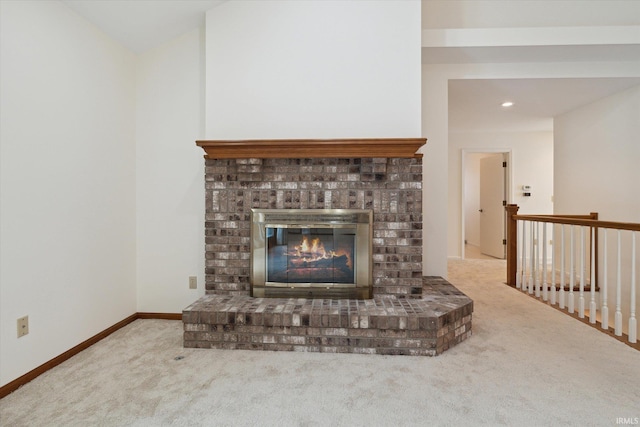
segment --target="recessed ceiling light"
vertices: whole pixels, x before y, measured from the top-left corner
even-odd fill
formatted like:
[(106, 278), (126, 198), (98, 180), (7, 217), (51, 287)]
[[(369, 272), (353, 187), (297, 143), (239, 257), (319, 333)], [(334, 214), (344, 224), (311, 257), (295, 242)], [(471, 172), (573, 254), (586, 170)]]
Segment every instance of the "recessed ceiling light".
[(509, 107), (513, 106), (513, 102), (509, 101), (506, 101), (501, 104), (502, 107)]

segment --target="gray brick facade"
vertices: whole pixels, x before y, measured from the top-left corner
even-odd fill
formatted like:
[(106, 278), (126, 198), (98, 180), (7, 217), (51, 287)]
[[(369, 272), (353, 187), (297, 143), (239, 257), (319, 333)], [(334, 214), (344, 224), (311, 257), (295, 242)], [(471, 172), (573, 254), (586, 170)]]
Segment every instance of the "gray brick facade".
[(250, 295), (250, 212), (251, 208), (272, 209), (372, 209), (374, 213), (373, 236), (373, 295), (392, 295), (398, 297), (420, 297), (422, 293), (422, 163), (420, 158), (353, 158), (341, 159), (328, 158), (324, 159), (206, 159), (205, 176), (206, 201), (205, 246), (206, 255), (205, 278), (207, 294), (228, 295)]

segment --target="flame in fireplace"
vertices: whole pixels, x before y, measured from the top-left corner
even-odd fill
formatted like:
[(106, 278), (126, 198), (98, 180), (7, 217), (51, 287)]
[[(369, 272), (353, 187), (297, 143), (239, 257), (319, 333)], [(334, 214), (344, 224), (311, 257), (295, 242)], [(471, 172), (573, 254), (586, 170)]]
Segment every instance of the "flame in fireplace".
[(299, 255), (300, 252), (305, 253), (310, 253), (321, 257), (326, 258), (328, 254), (324, 247), (319, 238), (313, 238), (310, 246), (309, 241), (305, 235), (302, 242), (300, 246), (294, 246)]
[(297, 257), (301, 262), (308, 263), (313, 263), (325, 259), (329, 259), (339, 257), (346, 256), (347, 260), (347, 265), (352, 268), (351, 254), (344, 250), (326, 250), (323, 243), (320, 240), (320, 238), (312, 238), (310, 242), (308, 236), (303, 236), (300, 245), (294, 246), (294, 252), (289, 254), (289, 255)]

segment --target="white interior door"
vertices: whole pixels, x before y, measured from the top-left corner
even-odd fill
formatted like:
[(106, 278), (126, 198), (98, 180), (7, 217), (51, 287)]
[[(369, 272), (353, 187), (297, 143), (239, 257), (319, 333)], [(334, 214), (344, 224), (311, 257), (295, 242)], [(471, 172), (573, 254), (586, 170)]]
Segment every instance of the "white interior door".
[(504, 245), (505, 219), (505, 209), (503, 204), (506, 200), (505, 181), (506, 168), (503, 166), (504, 158), (503, 154), (496, 154), (480, 159), (480, 249), (481, 253), (497, 258), (504, 259), (506, 246)]

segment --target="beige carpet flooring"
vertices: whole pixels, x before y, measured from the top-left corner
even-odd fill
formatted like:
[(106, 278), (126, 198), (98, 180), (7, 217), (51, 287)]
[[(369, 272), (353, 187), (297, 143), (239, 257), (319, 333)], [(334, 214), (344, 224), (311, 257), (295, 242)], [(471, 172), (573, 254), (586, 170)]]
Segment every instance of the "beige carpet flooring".
[(450, 281), (475, 300), (472, 337), (437, 358), (421, 357), (185, 349), (181, 347), (181, 321), (138, 320), (45, 374), (0, 401), (0, 426), (477, 426), (615, 426), (618, 418), (640, 418), (640, 352), (635, 350), (503, 284), (504, 261), (469, 260), (450, 262)]

